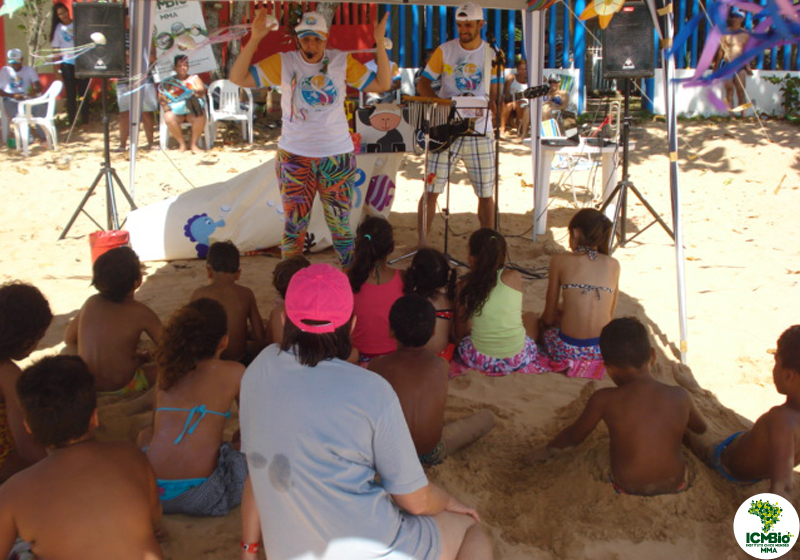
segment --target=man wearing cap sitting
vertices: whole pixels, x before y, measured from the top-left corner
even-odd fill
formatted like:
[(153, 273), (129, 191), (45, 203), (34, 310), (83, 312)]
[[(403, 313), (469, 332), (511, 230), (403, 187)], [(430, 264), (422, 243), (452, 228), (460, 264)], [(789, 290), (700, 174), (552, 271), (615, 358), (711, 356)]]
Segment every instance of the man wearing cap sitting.
[[(739, 58), (743, 53), (750, 36), (747, 30), (743, 28), (745, 17), (744, 13), (737, 8), (732, 8), (727, 19), (729, 33), (723, 35), (720, 39), (720, 46), (715, 58), (714, 65), (715, 70)], [(753, 73), (749, 66), (745, 66), (725, 82), (725, 91), (726, 101), (729, 109), (741, 107), (746, 103), (745, 85), (746, 77)], [(734, 106), (734, 90), (738, 105)]]
[[(458, 37), (441, 45), (434, 51), (417, 84), (417, 92), (423, 97), (438, 97), (448, 99), (458, 96), (468, 95), (487, 98), (492, 113), (496, 112), (499, 87), (499, 82), (493, 69), (497, 62), (491, 47), (481, 39), (481, 30), (484, 25), (483, 9), (475, 3), (469, 2), (458, 7), (456, 13)], [(485, 134), (458, 137), (447, 150), (429, 154), (426, 185), (427, 209), (425, 220), (425, 231), (430, 229), (436, 210), (436, 202), (448, 181), (449, 174), (454, 164), (459, 160), (463, 161), (478, 199), (478, 216), (481, 227), (494, 228), (495, 206), (493, 196), (496, 170), (492, 120), (488, 115), (483, 119), (476, 119), (474, 130)], [(431, 84), (441, 78), (441, 88), (437, 95)], [(420, 236), (422, 238), (422, 217), (420, 216)], [(420, 215), (423, 204), (420, 200)]]
[(390, 66), (384, 42), (387, 14), (375, 28), (377, 76), (347, 53), (327, 48), (328, 26), (323, 16), (316, 12), (306, 12), (295, 29), (297, 46), (295, 51), (275, 54), (251, 66), (252, 59), (261, 40), (279, 26), (277, 20), (264, 9), (259, 9), (252, 25), (252, 38), (242, 49), (230, 73), (230, 80), (243, 87), (280, 86), (282, 94), (282, 134), (278, 144), (277, 169), (284, 207), (285, 225), (281, 248), (283, 259), (302, 253), (315, 194), (319, 193), (334, 248), (343, 267), (350, 265), (353, 249), (353, 236), (349, 223), (356, 167), (354, 149), (344, 108), (347, 85), (366, 92), (383, 92), (390, 89)]
[(421, 466), (398, 399), (390, 384), (378, 375), (345, 361), (351, 350), (350, 334), (353, 324), (353, 295), (347, 276), (329, 264), (314, 264), (295, 273), (286, 291), (283, 341), (265, 348), (245, 371), (240, 390), (240, 420), (242, 449), (246, 454), (250, 473), (242, 503), (242, 559), (256, 559), (262, 534), (267, 559), (492, 560), (492, 543), (480, 525), (477, 512), (434, 484), (429, 483)]
[[(7, 51), (7, 65), (0, 69), (0, 97), (2, 97), (3, 107), (6, 117), (10, 120), (18, 115), (18, 102), (26, 99), (33, 98), (41, 94), (42, 88), (38, 75), (32, 67), (22, 65), (22, 51), (16, 47)], [(39, 105), (32, 108), (33, 115), (37, 117), (44, 117), (46, 113), (46, 105)], [(37, 136), (44, 140), (45, 138), (44, 131), (37, 127)]]

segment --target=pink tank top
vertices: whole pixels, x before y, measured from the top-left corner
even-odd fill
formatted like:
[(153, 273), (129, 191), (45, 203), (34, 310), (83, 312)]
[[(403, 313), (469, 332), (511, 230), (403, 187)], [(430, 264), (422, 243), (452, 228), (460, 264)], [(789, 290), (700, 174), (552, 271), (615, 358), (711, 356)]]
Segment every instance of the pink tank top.
[(387, 354), (396, 350), (396, 342), (389, 336), (389, 312), (393, 303), (403, 295), (403, 284), (400, 272), (395, 270), (393, 278), (387, 283), (381, 285), (364, 283), (358, 293), (354, 294), (354, 314), (356, 318), (356, 323), (352, 336), (353, 343), (360, 353), (371, 356)]

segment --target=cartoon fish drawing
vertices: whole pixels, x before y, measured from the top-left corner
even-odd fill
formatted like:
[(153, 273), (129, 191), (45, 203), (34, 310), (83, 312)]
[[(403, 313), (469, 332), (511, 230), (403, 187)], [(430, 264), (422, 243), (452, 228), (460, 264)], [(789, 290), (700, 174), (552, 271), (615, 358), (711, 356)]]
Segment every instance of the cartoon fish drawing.
[(187, 222), (184, 228), (184, 234), (193, 242), (197, 243), (196, 247), (196, 251), (199, 258), (205, 258), (210, 244), (210, 237), (216, 229), (226, 226), (224, 220), (215, 221), (205, 213), (192, 216)]

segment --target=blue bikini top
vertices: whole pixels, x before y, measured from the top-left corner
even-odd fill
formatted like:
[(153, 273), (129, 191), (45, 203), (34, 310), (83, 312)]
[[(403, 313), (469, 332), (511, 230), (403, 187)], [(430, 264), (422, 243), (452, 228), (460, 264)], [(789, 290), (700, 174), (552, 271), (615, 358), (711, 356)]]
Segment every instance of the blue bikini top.
[(189, 409), (164, 407), (154, 409), (154, 412), (161, 411), (170, 411), (189, 412), (187, 419), (183, 429), (177, 438), (172, 443), (179, 444), (187, 433), (193, 434), (196, 428), (207, 414), (211, 414), (221, 416), (227, 419), (231, 416), (230, 410), (224, 413), (208, 410), (205, 405), (199, 405)]

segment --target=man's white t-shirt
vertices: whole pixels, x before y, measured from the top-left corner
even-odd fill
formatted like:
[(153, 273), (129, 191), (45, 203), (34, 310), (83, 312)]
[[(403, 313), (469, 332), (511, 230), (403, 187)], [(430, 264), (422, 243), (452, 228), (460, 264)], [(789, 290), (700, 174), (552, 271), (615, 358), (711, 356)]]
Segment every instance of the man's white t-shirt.
[[(467, 50), (462, 47), (458, 39), (454, 39), (441, 45), (435, 50), (422, 75), (434, 82), (441, 79), (441, 88), (437, 96), (444, 98), (450, 98), (467, 95), (489, 99), (491, 83), (499, 83), (493, 71), (495, 65), (494, 54), (486, 42), (482, 42), (478, 48), (473, 50)], [(491, 119), (488, 119), (486, 130), (487, 136), (492, 130)], [(483, 128), (483, 123), (476, 123), (476, 129)]]
[(347, 85), (363, 91), (374, 78), (374, 74), (349, 54), (338, 50), (327, 49), (321, 62), (312, 64), (305, 61), (298, 51), (275, 54), (250, 67), (250, 71), (259, 87), (270, 85), (281, 87), (282, 133), (277, 146), (281, 149), (300, 156), (319, 158), (354, 152), (344, 105)]
[[(58, 23), (51, 44), (52, 47), (58, 49), (70, 49), (74, 48), (74, 22), (69, 23), (71, 24), (65, 25), (62, 23)], [(74, 65), (74, 57), (69, 57), (63, 54), (61, 61), (62, 63)]]
[(0, 89), (9, 94), (25, 94), (31, 90), (33, 84), (39, 82), (39, 76), (31, 66), (23, 66), (18, 72), (10, 66), (5, 66), (0, 71)]

